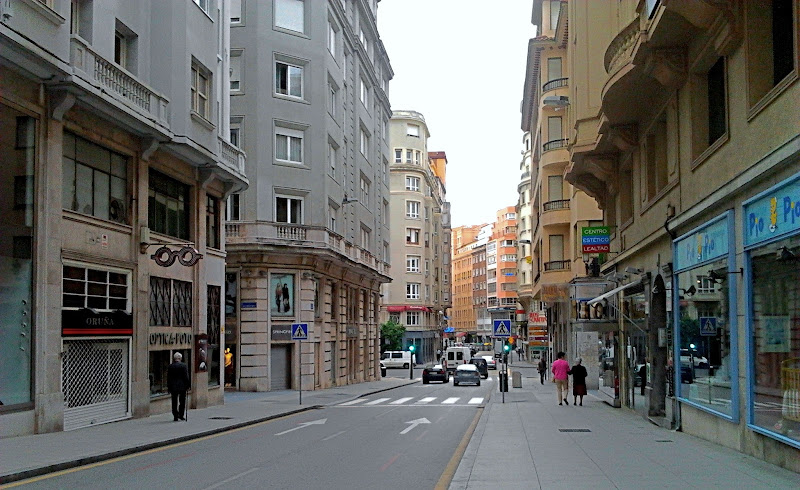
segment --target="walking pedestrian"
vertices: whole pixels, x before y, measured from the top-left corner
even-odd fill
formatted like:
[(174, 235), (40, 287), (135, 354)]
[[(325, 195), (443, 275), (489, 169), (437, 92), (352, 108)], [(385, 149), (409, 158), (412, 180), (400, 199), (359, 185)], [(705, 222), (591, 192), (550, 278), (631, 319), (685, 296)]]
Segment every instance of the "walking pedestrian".
[(577, 404), (578, 395), (580, 398), (580, 406), (582, 406), (583, 396), (587, 394), (586, 382), (586, 378), (588, 375), (586, 368), (582, 364), (582, 359), (577, 357), (576, 364), (567, 372), (573, 376), (573, 397), (574, 395), (573, 405)]
[(569, 383), (567, 374), (570, 368), (568, 363), (564, 358), (566, 354), (562, 351), (557, 353), (557, 358), (550, 367), (554, 377), (554, 382), (556, 383), (559, 405), (565, 403), (569, 406), (568, 399), (568, 393)]
[(544, 359), (543, 356), (539, 361), (537, 366), (540, 377), (541, 384), (543, 385), (546, 378), (547, 368), (547, 364)]
[(186, 400), (186, 393), (190, 386), (191, 381), (189, 375), (188, 368), (186, 364), (182, 362), (182, 353), (176, 352), (173, 356), (173, 363), (168, 367), (167, 378), (168, 391), (170, 392), (172, 400), (172, 413), (175, 421), (184, 420)]

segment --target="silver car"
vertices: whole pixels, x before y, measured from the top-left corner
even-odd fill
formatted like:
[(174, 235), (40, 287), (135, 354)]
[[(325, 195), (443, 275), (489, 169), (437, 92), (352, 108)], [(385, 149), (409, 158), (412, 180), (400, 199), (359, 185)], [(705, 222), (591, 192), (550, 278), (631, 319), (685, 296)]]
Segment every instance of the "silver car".
[(454, 385), (457, 386), (463, 383), (472, 383), (478, 386), (481, 384), (481, 378), (477, 367), (473, 364), (464, 364), (458, 366), (455, 371), (454, 378)]

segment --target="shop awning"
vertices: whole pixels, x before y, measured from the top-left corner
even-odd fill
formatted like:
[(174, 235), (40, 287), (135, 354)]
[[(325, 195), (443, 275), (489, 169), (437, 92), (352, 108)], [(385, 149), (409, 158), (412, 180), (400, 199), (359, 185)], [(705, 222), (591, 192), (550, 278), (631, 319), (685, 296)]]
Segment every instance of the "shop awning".
[(591, 306), (609, 298), (624, 290), (641, 284), (641, 280), (639, 280), (618, 287), (606, 292), (599, 296), (591, 300), (587, 303)]
[(454, 335), (457, 337), (464, 337), (468, 334), (464, 332), (458, 332)]
[(397, 313), (407, 311), (417, 311), (432, 312), (431, 308), (426, 306), (412, 305), (390, 305), (386, 307), (387, 312), (392, 313)]

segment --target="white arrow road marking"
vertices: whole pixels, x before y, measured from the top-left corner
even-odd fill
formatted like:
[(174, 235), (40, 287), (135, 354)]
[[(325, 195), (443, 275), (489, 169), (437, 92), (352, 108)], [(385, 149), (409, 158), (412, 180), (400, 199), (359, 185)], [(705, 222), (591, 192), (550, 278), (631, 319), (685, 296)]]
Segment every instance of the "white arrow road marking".
[(448, 398), (441, 403), (443, 404), (455, 404), (459, 399), (459, 397), (451, 397), (453, 398)]
[(428, 424), (432, 423), (427, 419), (425, 418), (422, 418), (411, 421), (405, 423), (410, 424), (407, 428), (400, 432), (401, 435), (405, 434), (409, 432), (418, 425), (423, 424)]
[(380, 398), (375, 400), (374, 400), (367, 403), (366, 405), (376, 405), (387, 401), (391, 398)]
[(474, 397), (476, 398), (471, 398), (468, 403), (471, 404), (478, 404), (482, 403), (483, 399), (482, 397)]
[(417, 401), (415, 404), (427, 404), (435, 400), (437, 398), (435, 397), (426, 397)]
[(315, 421), (307, 422), (300, 423), (298, 427), (295, 427), (279, 433), (273, 434), (276, 436), (282, 435), (290, 432), (304, 428), (311, 425), (321, 425), (326, 423), (327, 419), (320, 419)]
[(404, 397), (406, 398), (401, 398), (390, 403), (392, 405), (397, 405), (405, 403), (413, 398), (411, 397)]
[(346, 402), (341, 403), (338, 405), (345, 406), (352, 405), (365, 401), (365, 399), (356, 399)]

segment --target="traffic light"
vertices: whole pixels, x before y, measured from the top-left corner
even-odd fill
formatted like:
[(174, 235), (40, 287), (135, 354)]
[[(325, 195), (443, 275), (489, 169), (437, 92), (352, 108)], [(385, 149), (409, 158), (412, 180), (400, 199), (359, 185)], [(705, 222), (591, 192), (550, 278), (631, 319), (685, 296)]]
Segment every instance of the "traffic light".
[(409, 352), (413, 354), (415, 352), (416, 348), (416, 346), (412, 344), (412, 345), (409, 346)]
[(504, 353), (508, 354), (506, 353), (510, 352), (511, 346), (509, 344), (505, 344), (503, 348), (504, 352)]

